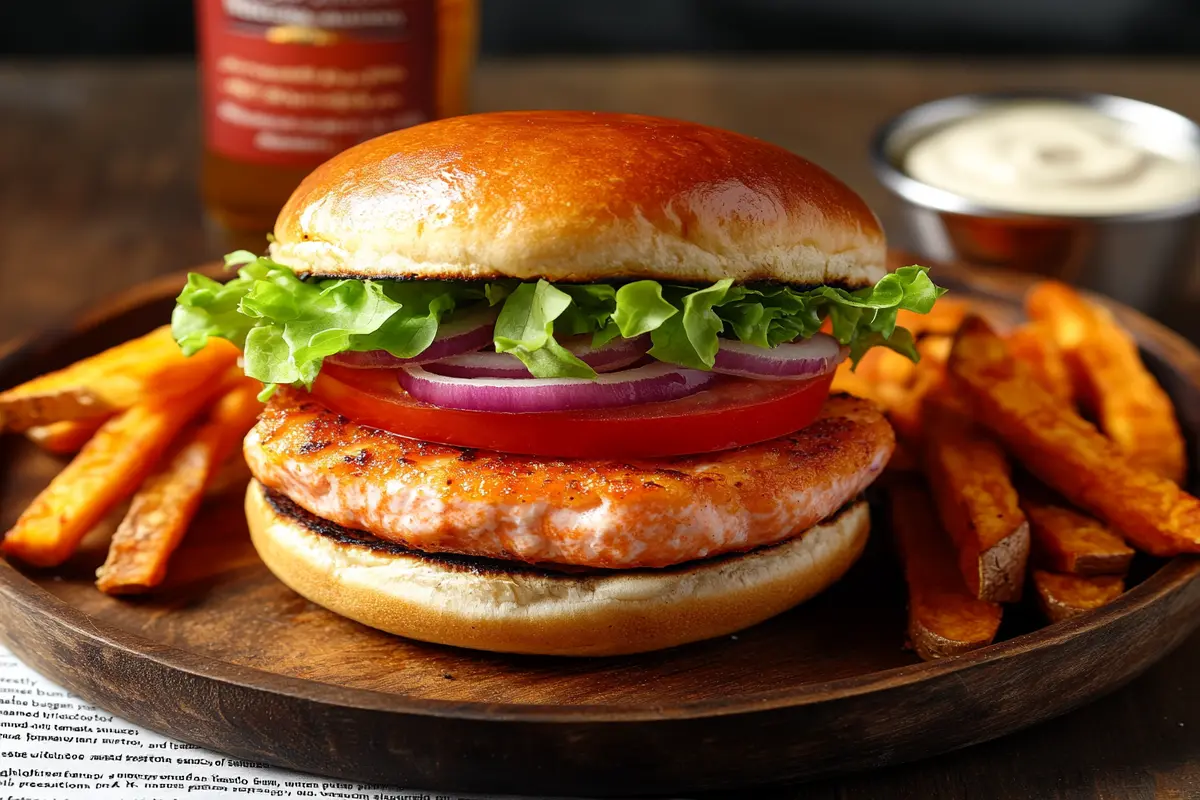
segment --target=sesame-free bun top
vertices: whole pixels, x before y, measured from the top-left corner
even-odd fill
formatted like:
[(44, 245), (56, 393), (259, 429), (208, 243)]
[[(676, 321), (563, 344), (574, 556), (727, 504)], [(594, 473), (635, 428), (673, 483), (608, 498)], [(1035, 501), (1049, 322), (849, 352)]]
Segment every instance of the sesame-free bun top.
[(353, 147), (320, 166), (299, 185), (278, 216), (270, 255), (301, 274), (351, 277), (448, 279), (539, 278), (567, 283), (636, 277), (688, 282), (710, 282), (728, 277), (740, 281), (778, 281), (795, 285), (835, 284), (857, 288), (884, 275), (885, 244), (877, 219), (858, 195), (823, 169), (780, 147), (739, 134), (684, 121), (611, 113), (545, 111), (490, 113), (446, 119), (390, 133)]

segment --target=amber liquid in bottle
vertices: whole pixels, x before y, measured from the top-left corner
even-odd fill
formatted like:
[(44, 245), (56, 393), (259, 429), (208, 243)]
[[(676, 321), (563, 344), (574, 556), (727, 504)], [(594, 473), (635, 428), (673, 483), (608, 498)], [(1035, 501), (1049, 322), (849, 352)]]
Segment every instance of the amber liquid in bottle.
[(201, 72), (205, 125), (201, 191), (214, 248), (221, 253), (240, 248), (261, 252), (280, 208), (311, 169), (341, 150), (386, 131), (432, 119), (465, 114), (469, 79), (477, 47), (478, 0), (343, 0), (339, 3), (268, 0), (198, 0)]

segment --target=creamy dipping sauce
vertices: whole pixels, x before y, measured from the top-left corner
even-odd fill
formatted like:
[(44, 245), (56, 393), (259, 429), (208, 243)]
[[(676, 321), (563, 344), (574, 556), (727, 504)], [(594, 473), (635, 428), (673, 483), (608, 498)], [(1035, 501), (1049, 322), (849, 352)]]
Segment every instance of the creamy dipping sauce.
[(915, 142), (906, 154), (903, 167), (915, 179), (991, 207), (1017, 212), (1074, 215), (1100, 215), (1134, 213), (1166, 208), (1200, 196), (1200, 152), (1162, 152), (1150, 149), (1140, 141), (1134, 125), (1088, 107), (1063, 101), (1010, 102), (950, 124)]

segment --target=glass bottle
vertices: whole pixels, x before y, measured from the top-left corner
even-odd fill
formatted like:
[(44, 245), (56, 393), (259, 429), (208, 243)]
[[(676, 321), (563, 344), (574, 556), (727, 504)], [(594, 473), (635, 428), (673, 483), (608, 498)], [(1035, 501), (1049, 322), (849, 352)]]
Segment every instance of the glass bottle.
[(197, 0), (199, 51), (204, 134), (201, 186), (206, 215), (219, 248), (261, 250), (280, 208), (303, 177), (317, 165), (343, 149), (388, 131), (465, 112), (469, 73), (474, 62), (478, 27), (478, 0)]

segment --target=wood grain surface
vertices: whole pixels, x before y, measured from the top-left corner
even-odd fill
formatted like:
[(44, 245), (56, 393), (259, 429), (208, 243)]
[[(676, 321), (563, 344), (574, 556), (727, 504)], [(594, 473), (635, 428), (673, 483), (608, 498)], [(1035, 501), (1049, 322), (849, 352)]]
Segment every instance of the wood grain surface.
[[(203, 233), (196, 184), (198, 136), (192, 66), (179, 62), (119, 66), (16, 64), (0, 66), (0, 334), (4, 339), (62, 321), (68, 312), (112, 292), (212, 255)], [(555, 107), (613, 109), (672, 115), (729, 127), (779, 142), (827, 166), (862, 193), (887, 224), (897, 219), (889, 199), (873, 181), (864, 155), (869, 132), (883, 119), (915, 102), (961, 91), (1018, 86), (1085, 88), (1128, 94), (1200, 117), (1200, 68), (1194, 65), (1061, 62), (1010, 64), (887, 61), (709, 62), (622, 60), (488, 64), (480, 71), (476, 109)], [(1001, 740), (923, 762), (781, 790), (764, 796), (781, 798), (1022, 797), (1051, 798), (1200, 798), (1200, 638), (1195, 638), (1126, 689), (1067, 716)], [(154, 621), (159, 635), (171, 635), (169, 617), (190, 607), (178, 596)], [(221, 597), (218, 584), (197, 562), (196, 572), (181, 578)], [(33, 468), (19, 476), (18, 480), (38, 480)], [(204, 696), (195, 702), (225, 702), (223, 697)]]
[[(237, 490), (209, 504), (194, 523), (160, 593), (135, 599), (113, 599), (94, 590), (93, 577), (105, 554), (110, 525), (99, 526), (72, 560), (54, 571), (0, 566), (0, 640), (58, 683), (124, 718), (186, 741), (246, 758), (348, 779), (477, 792), (622, 796), (734, 789), (892, 764), (991, 739), (1081, 705), (1129, 680), (1182, 641), (1200, 619), (1200, 559), (1141, 560), (1130, 579), (1135, 588), (1108, 608), (1048, 628), (1027, 608), (1009, 612), (998, 644), (959, 658), (921, 665), (903, 646), (903, 588), (881, 535), (845, 580), (806, 605), (734, 636), (640, 656), (572, 660), (477, 653), (407, 641), (366, 628), (309, 603), (278, 582), (257, 558), (247, 537)], [(0, 362), (0, 387), (144, 332), (167, 317), (175, 287), (168, 277), (105, 305), (63, 338), (32, 341)], [(1200, 352), (1132, 311), (1120, 317), (1132, 329), (1181, 410), (1181, 422), (1192, 437), (1200, 430)], [(62, 464), (19, 439), (10, 439), (0, 459), (0, 528), (6, 528)], [(947, 266), (941, 280), (962, 296), (973, 282), (983, 287), (995, 315), (1018, 308), (1021, 279), (998, 275), (987, 281)]]

